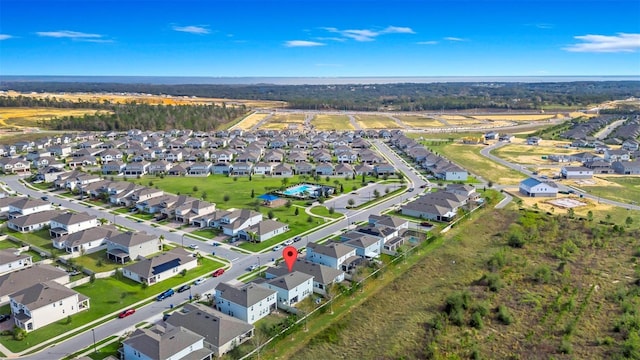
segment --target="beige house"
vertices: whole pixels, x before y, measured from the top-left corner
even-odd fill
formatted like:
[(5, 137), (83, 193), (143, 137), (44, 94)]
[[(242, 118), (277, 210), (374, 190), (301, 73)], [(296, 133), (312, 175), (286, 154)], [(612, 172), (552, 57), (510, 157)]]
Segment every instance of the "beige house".
[(133, 233), (135, 232), (128, 232), (122, 233), (107, 239), (107, 256), (110, 260), (118, 262), (123, 264), (139, 257), (143, 257), (162, 251), (162, 247), (161, 240), (155, 236), (140, 232)]
[(51, 281), (55, 281), (63, 285), (69, 283), (69, 274), (66, 272), (50, 265), (44, 264), (35, 264), (31, 266), (17, 271), (10, 272), (0, 276), (0, 305), (2, 305), (9, 302), (9, 295), (23, 289), (41, 282)]
[(10, 305), (15, 325), (27, 331), (32, 331), (43, 327), (54, 322), (64, 319), (81, 311), (89, 309), (89, 298), (86, 297), (54, 281), (41, 282), (26, 288), (18, 291), (10, 295)]
[(140, 283), (144, 283), (151, 285), (177, 275), (182, 271), (192, 269), (197, 266), (197, 259), (182, 248), (174, 248), (169, 251), (148, 259), (141, 260), (122, 269), (122, 272), (124, 276)]

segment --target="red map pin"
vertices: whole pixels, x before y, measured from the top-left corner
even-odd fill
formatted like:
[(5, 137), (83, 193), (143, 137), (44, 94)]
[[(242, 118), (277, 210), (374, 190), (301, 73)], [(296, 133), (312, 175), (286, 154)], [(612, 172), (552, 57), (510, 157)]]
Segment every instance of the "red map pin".
[(290, 273), (297, 258), (298, 253), (296, 248), (292, 246), (286, 246), (283, 250), (283, 256), (288, 269)]

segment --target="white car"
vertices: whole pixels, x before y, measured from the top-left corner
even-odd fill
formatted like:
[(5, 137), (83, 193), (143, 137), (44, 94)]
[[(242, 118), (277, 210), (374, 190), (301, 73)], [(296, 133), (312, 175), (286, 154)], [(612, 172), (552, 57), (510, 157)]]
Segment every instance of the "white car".
[(273, 250), (274, 251), (278, 251), (283, 249), (283, 246), (282, 245), (278, 245), (274, 247)]
[(248, 267), (248, 271), (253, 271), (257, 269), (258, 269), (258, 265), (256, 264), (254, 264)]
[(294, 241), (292, 240), (294, 239), (288, 239), (290, 240), (286, 240), (283, 244), (286, 246), (292, 245)]
[(191, 249), (198, 249), (198, 245), (194, 244), (190, 244), (188, 247)]
[(196, 286), (206, 281), (205, 280), (204, 278), (200, 278), (196, 280), (195, 280), (193, 284), (195, 286)]

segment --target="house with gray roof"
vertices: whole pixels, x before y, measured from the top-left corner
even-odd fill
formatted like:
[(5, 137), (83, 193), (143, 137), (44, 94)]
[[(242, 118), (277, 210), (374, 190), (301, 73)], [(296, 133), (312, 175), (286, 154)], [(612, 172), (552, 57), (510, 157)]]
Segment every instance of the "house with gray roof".
[[(345, 274), (343, 271), (326, 266), (301, 259), (297, 259), (293, 264), (292, 270), (301, 273), (307, 274), (313, 277), (313, 292), (322, 295), (326, 295), (326, 289), (333, 284), (337, 284), (345, 280)], [(290, 273), (286, 264), (282, 263), (277, 267), (270, 267), (265, 270), (265, 275), (267, 279), (273, 279)]]
[(196, 303), (185, 304), (181, 311), (176, 311), (165, 321), (168, 330), (177, 327), (182, 327), (188, 329), (194, 333), (204, 337), (204, 347), (211, 350), (214, 356), (219, 357), (252, 338), (254, 333), (254, 326), (243, 321), (227, 315), (202, 304)]
[(80, 213), (69, 212), (65, 212), (51, 219), (50, 226), (50, 235), (52, 238), (75, 233), (98, 226), (99, 224), (97, 217), (84, 212)]
[(0, 275), (10, 272), (17, 271), (33, 264), (31, 255), (26, 254), (22, 254), (18, 249), (0, 249)]
[(9, 302), (9, 295), (13, 293), (41, 282), (54, 281), (64, 285), (69, 282), (69, 274), (65, 271), (47, 264), (42, 264), (36, 263), (31, 266), (22, 268), (16, 271), (6, 273), (0, 276), (0, 306)]
[(250, 283), (241, 287), (237, 287), (228, 283), (219, 283), (215, 289), (215, 297), (216, 301), (215, 308), (219, 311), (230, 316), (237, 318), (252, 324), (268, 315), (276, 309), (277, 295), (276, 291), (259, 285)]
[(67, 318), (67, 317), (89, 309), (89, 298), (54, 281), (48, 281), (35, 284), (12, 293), (9, 297), (11, 310), (13, 317), (16, 326), (29, 332), (43, 327), (54, 322)]
[(457, 215), (457, 210), (467, 203), (467, 197), (457, 194), (443, 191), (428, 193), (409, 203), (402, 206), (401, 209), (403, 215), (424, 219), (429, 219), (439, 221), (452, 221)]
[(640, 175), (640, 160), (635, 160), (633, 161), (617, 161), (612, 163), (612, 167), (614, 171), (618, 174), (631, 175)]
[(62, 212), (58, 210), (51, 210), (47, 211), (43, 211), (31, 214), (10, 219), (7, 223), (7, 225), (10, 229), (24, 233), (28, 232), (35, 231), (42, 229), (46, 226), (49, 226), (52, 218), (54, 218), (62, 214)]
[(347, 264), (351, 263), (355, 259), (359, 258), (356, 254), (356, 249), (340, 243), (319, 244), (315, 243), (309, 243), (307, 247), (306, 260), (315, 263), (327, 266), (332, 268), (344, 271), (350, 270)]
[(288, 224), (277, 221), (270, 219), (265, 219), (254, 225), (248, 227), (237, 232), (239, 237), (250, 241), (259, 242), (265, 241), (273, 237), (284, 233), (289, 230)]
[(551, 181), (543, 181), (533, 178), (529, 178), (520, 182), (519, 188), (519, 192), (524, 195), (530, 197), (556, 197), (558, 193), (558, 187), (556, 183)]
[(212, 359), (213, 352), (204, 346), (204, 337), (193, 332), (182, 326), (178, 326), (162, 331), (157, 328), (151, 329), (141, 328), (134, 331), (126, 340), (122, 342), (124, 360), (138, 360), (142, 359), (147, 360), (197, 360)]
[(311, 275), (296, 271), (291, 272), (269, 280), (268, 279), (265, 283), (259, 284), (277, 292), (277, 306), (285, 310), (290, 310), (290, 307), (310, 296), (313, 292), (313, 276)]
[(197, 259), (188, 252), (181, 248), (174, 248), (168, 251), (150, 258), (142, 259), (137, 262), (127, 266), (122, 269), (122, 275), (142, 284), (152, 285), (159, 282), (180, 274), (180, 271), (194, 269), (197, 265)]
[(52, 210), (51, 203), (37, 198), (27, 197), (17, 197), (9, 205), (8, 215), (10, 219), (35, 213), (45, 211)]
[(90, 253), (106, 249), (108, 239), (122, 233), (113, 225), (104, 225), (102, 226), (96, 227), (58, 237), (52, 239), (54, 247), (65, 251), (68, 253), (76, 255), (83, 253)]
[(107, 259), (123, 264), (139, 257), (143, 257), (162, 251), (162, 245), (161, 241), (157, 236), (148, 234), (144, 232), (132, 232), (127, 232), (121, 233), (107, 239)]

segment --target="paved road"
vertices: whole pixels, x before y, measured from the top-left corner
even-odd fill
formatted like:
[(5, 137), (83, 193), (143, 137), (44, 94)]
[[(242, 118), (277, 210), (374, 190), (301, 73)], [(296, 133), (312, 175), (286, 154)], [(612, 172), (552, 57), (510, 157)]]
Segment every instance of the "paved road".
[[(503, 142), (499, 142), (484, 148), (480, 151), (481, 155), (485, 156), (493, 161), (531, 177), (538, 178), (534, 174), (525, 167), (518, 164), (514, 164), (492, 154), (491, 151), (495, 149), (506, 145), (507, 143)], [(556, 183), (560, 191), (567, 191), (571, 190), (578, 191), (583, 197), (598, 201), (600, 203), (611, 205), (634, 210), (640, 210), (640, 206), (620, 202), (608, 199), (602, 198), (598, 196), (587, 193), (580, 189), (567, 186), (560, 183)], [(545, 180), (540, 178), (539, 180)]]
[[(92, 345), (94, 333), (96, 342), (113, 335), (119, 335), (134, 329), (135, 325), (143, 321), (154, 322), (162, 316), (162, 312), (170, 308), (170, 304), (178, 304), (189, 299), (189, 292), (183, 292), (161, 302), (155, 302), (149, 305), (137, 308), (136, 313), (124, 319), (115, 319), (104, 322), (92, 330), (57, 344), (33, 355), (25, 356), (20, 358), (34, 360), (47, 360), (60, 358)], [(341, 233), (353, 223), (367, 220), (370, 214), (378, 214), (395, 206), (406, 200), (418, 195), (419, 186), (429, 182), (381, 141), (375, 140), (374, 145), (394, 166), (405, 174), (407, 182), (415, 191), (405, 193), (400, 196), (383, 200), (378, 204), (366, 209), (345, 210), (346, 217), (310, 234), (293, 245), (298, 248), (305, 246), (310, 242), (314, 242), (332, 235)], [(201, 251), (208, 253), (215, 250), (217, 256), (223, 257), (231, 263), (231, 267), (222, 276), (215, 278), (210, 277), (202, 284), (191, 289), (191, 295), (196, 293), (204, 295), (212, 293), (216, 285), (222, 281), (231, 281), (246, 273), (248, 267), (253, 264), (266, 265), (282, 255), (268, 250), (261, 254), (255, 254), (249, 255), (221, 247), (215, 247), (210, 244), (187, 238), (185, 244), (197, 242)], [(148, 222), (138, 222), (129, 220), (122, 216), (117, 216), (116, 223), (138, 231), (145, 231), (152, 234), (164, 235), (166, 240), (180, 245), (183, 240), (181, 233), (171, 233), (161, 228), (152, 227)], [(111, 221), (114, 214), (107, 214), (95, 207), (88, 208), (74, 200), (56, 197), (54, 201), (70, 209), (87, 212), (100, 218), (105, 217)], [(25, 187), (16, 176), (3, 177), (7, 185), (18, 192), (36, 197), (42, 196), (41, 192)], [(336, 200), (336, 206), (341, 201), (347, 201), (348, 195)]]

